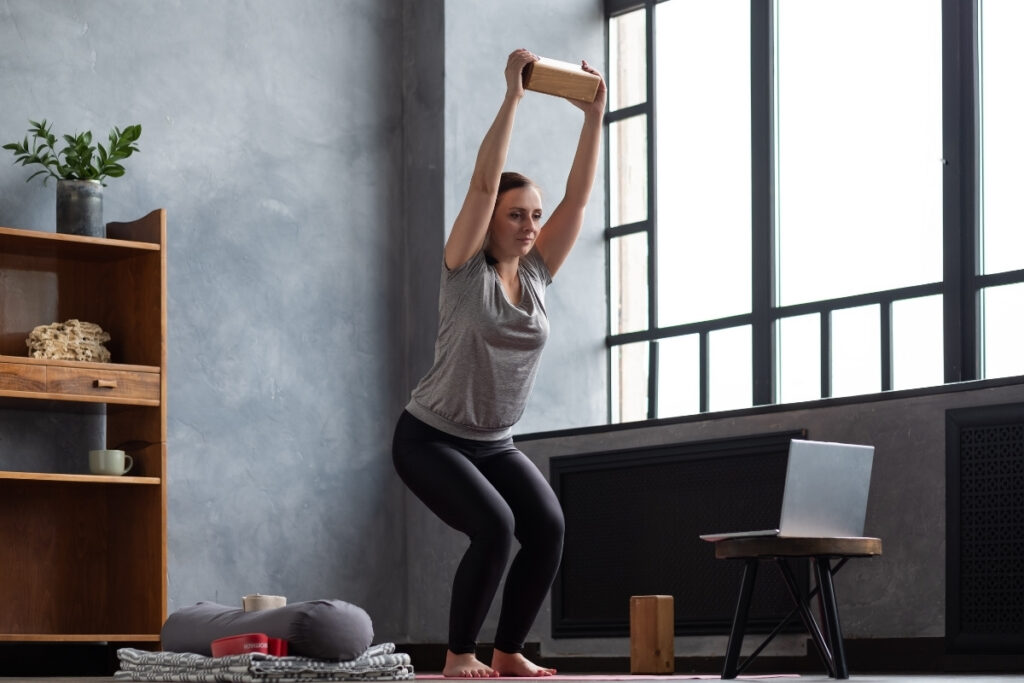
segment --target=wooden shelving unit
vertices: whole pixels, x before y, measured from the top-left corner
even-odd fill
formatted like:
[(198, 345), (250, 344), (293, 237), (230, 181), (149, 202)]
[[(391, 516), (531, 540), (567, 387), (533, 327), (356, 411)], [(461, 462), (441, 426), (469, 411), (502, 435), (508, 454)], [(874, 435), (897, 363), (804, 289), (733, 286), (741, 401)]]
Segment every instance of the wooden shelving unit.
[[(0, 643), (158, 643), (166, 611), (166, 214), (161, 208), (134, 222), (107, 224), (108, 238), (93, 238), (0, 227), (0, 399), (2, 406), (47, 410), (66, 401), (105, 404), (106, 447), (127, 449), (136, 461), (130, 474), (123, 477), (54, 472), (7, 471), (0, 451), (0, 605)], [(114, 362), (104, 363), (28, 359), (25, 340), (35, 326), (72, 318), (97, 323), (113, 337), (107, 345)], [(81, 455), (96, 444), (82, 444)]]

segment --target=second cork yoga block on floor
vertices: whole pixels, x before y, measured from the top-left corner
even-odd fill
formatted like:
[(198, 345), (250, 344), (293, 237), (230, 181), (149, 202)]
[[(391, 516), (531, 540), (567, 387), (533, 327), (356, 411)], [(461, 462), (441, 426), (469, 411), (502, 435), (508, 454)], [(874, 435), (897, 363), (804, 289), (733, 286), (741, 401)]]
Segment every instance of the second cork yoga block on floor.
[(644, 595), (630, 597), (630, 669), (632, 674), (661, 674), (674, 672), (674, 603), (672, 595)]

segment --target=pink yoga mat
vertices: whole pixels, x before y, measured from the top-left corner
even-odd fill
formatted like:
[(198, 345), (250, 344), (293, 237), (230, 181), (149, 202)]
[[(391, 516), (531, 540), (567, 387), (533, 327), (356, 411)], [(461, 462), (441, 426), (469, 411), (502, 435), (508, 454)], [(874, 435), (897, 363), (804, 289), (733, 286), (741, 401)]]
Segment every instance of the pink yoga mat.
[[(720, 679), (720, 674), (672, 674), (662, 675), (640, 674), (585, 675), (559, 674), (554, 676), (529, 678), (530, 680), (575, 681), (661, 681), (684, 680), (707, 680)], [(741, 680), (751, 679), (792, 678), (799, 678), (798, 674), (768, 674), (764, 675), (742, 675), (737, 678)], [(439, 674), (416, 674), (416, 680), (458, 680), (456, 679), (447, 679)], [(522, 681), (523, 677), (492, 677), (471, 679), (477, 681), (515, 680)]]

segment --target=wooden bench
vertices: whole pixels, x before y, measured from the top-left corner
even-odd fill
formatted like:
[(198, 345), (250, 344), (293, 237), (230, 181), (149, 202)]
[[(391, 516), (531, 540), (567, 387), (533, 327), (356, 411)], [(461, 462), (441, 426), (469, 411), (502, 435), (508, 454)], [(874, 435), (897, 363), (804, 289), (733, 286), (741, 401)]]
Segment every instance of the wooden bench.
[[(732, 625), (722, 675), (723, 680), (736, 678), (782, 629), (793, 616), (799, 615), (831, 677), (839, 679), (849, 678), (836, 599), (832, 577), (850, 558), (881, 555), (881, 539), (869, 537), (797, 538), (791, 537), (746, 537), (722, 539), (714, 542), (716, 559), (743, 560), (745, 564), (735, 614)], [(758, 567), (761, 560), (776, 560), (795, 605), (794, 609), (750, 656), (739, 666), (739, 659)], [(806, 559), (812, 561), (817, 587), (804, 596), (786, 559)], [(810, 602), (817, 595), (823, 617), (820, 627), (811, 612)]]

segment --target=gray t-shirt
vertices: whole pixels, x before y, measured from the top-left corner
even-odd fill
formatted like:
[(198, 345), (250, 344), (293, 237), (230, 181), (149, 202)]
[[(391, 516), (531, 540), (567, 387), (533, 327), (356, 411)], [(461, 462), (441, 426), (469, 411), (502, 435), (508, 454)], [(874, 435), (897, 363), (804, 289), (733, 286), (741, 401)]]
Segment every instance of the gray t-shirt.
[(489, 265), (482, 250), (458, 268), (450, 270), (442, 264), (439, 306), (439, 327), (433, 366), (418, 384), (406, 409), (413, 415), (434, 428), (459, 437), (478, 440), (497, 440), (509, 437), (512, 427), (521, 417), (534, 382), (541, 353), (548, 336), (549, 328), (543, 297), (551, 276), (539, 253), (534, 249), (520, 260), (519, 273), (522, 295), (518, 307), (509, 301), (494, 268)]

